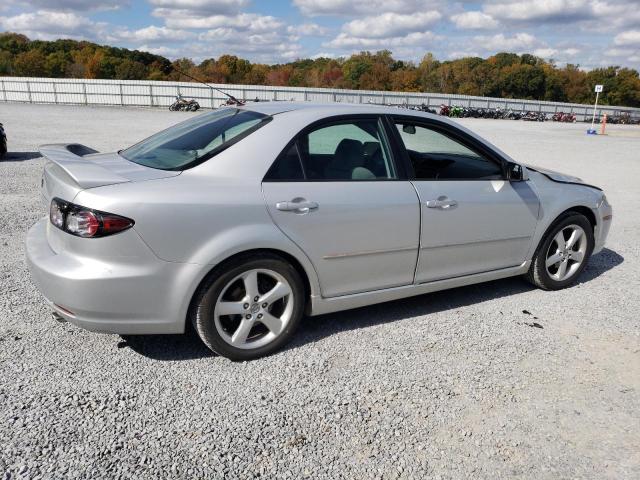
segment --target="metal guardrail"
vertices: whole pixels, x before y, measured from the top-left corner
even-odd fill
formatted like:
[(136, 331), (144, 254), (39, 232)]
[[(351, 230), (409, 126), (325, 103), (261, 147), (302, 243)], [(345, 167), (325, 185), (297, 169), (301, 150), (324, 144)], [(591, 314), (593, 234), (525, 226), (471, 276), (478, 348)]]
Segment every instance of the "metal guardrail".
[[(201, 84), (181, 82), (102, 80), (13, 77), (0, 77), (0, 100), (6, 102), (17, 102), (55, 104), (129, 106), (168, 107), (178, 94), (197, 100), (203, 108), (217, 108), (227, 100), (222, 94)], [(334, 102), (420, 105), (424, 104), (433, 108), (441, 104), (523, 111), (536, 111), (552, 114), (557, 112), (574, 113), (579, 121), (591, 118), (594, 106), (568, 103), (429, 93), (373, 91), (294, 87), (278, 87), (247, 85), (215, 84), (215, 86), (243, 100), (279, 101), (288, 100), (323, 102)], [(598, 106), (597, 115), (614, 115), (621, 112), (640, 117), (640, 108), (608, 106)]]

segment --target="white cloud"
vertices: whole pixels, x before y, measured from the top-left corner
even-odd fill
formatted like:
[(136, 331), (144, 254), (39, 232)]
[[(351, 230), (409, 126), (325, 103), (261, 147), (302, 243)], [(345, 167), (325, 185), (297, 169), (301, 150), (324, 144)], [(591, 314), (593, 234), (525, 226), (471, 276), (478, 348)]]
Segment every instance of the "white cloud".
[(536, 48), (532, 53), (537, 56), (547, 60), (550, 59), (566, 61), (570, 60), (573, 57), (583, 51), (581, 48), (571, 47), (564, 48), (556, 47), (551, 47), (547, 46), (545, 47)]
[(540, 43), (532, 34), (521, 32), (523, 33), (518, 33), (511, 37), (508, 37), (503, 34), (498, 34), (491, 36), (478, 36), (473, 38), (473, 43), (487, 51), (496, 52), (523, 52), (530, 51)]
[(297, 6), (303, 14), (312, 16), (317, 15), (346, 15), (380, 13), (390, 12), (410, 14), (422, 11), (426, 9), (431, 5), (438, 2), (433, 2), (422, 0), (293, 0), (293, 4)]
[(135, 42), (153, 42), (176, 41), (184, 41), (194, 37), (194, 33), (185, 30), (175, 29), (171, 29), (164, 26), (160, 27), (154, 26), (147, 27), (136, 30), (117, 30), (113, 36), (114, 39)]
[(310, 57), (312, 59), (327, 58), (332, 59), (337, 58), (337, 55), (335, 53), (327, 52), (321, 52), (315, 54)]
[(510, 2), (490, 3), (484, 6), (485, 12), (491, 15), (495, 18), (513, 21), (543, 21), (547, 22), (571, 20), (572, 21), (589, 18), (593, 17), (592, 8), (592, 2), (588, 0), (538, 0), (536, 1), (524, 0)]
[(430, 26), (437, 22), (442, 17), (440, 13), (436, 11), (426, 11), (417, 13), (410, 15), (406, 14), (386, 13), (376, 16), (365, 17), (346, 23), (343, 27), (343, 32), (347, 35), (352, 37), (367, 38), (380, 38), (397, 36), (417, 32), (423, 32)]
[(47, 40), (59, 38), (92, 39), (96, 37), (100, 31), (104, 28), (105, 24), (95, 22), (83, 16), (74, 13), (41, 10), (34, 12), (24, 13), (8, 17), (0, 17), (0, 30), (15, 31), (25, 34), (31, 38)]
[(464, 29), (493, 29), (497, 27), (498, 23), (492, 16), (480, 11), (470, 11), (450, 16), (452, 22), (456, 25), (457, 28)]
[(138, 50), (174, 59), (182, 56), (181, 49), (168, 47), (164, 46), (155, 46), (143, 45), (136, 48)]
[(233, 16), (219, 15), (204, 16), (182, 11), (175, 11), (160, 9), (153, 12), (155, 16), (164, 18), (166, 26), (170, 28), (199, 29), (226, 28), (255, 31), (261, 31), (265, 32), (279, 29), (285, 26), (284, 22), (272, 16), (267, 16), (251, 13), (245, 13)]
[(326, 28), (314, 23), (305, 23), (298, 25), (288, 25), (287, 30), (291, 35), (306, 36), (325, 36), (328, 32), (327, 28)]
[(614, 39), (615, 45), (622, 46), (636, 46), (640, 47), (640, 30), (631, 30), (620, 33)]
[(39, 0), (4, 0), (0, 10), (4, 7), (12, 6), (21, 7), (30, 7), (50, 11), (77, 12), (104, 10), (112, 10), (124, 7), (129, 6), (130, 0)]
[(342, 32), (336, 38), (325, 44), (325, 46), (333, 48), (346, 49), (361, 48), (366, 49), (389, 48), (407, 46), (421, 46), (428, 49), (428, 43), (439, 38), (431, 32), (415, 32), (405, 36), (382, 38), (372, 38), (354, 37)]
[(156, 7), (167, 9), (203, 13), (211, 15), (218, 14), (234, 14), (240, 12), (241, 9), (249, 4), (249, 0), (149, 0), (150, 4)]

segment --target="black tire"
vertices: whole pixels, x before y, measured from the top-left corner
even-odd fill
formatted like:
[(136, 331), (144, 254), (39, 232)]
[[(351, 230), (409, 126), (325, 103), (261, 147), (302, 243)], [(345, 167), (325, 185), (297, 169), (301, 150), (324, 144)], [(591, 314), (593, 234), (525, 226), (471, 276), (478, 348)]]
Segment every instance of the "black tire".
[[(242, 255), (226, 262), (210, 274), (197, 291), (192, 302), (189, 314), (193, 327), (205, 345), (215, 353), (234, 361), (246, 361), (266, 356), (279, 349), (290, 340), (299, 324), (304, 312), (305, 292), (302, 279), (297, 270), (280, 256), (270, 253)], [(239, 275), (252, 269), (264, 269), (273, 271), (285, 278), (289, 285), (293, 294), (293, 308), (291, 316), (281, 333), (273, 340), (261, 347), (245, 349), (236, 347), (227, 342), (221, 335), (216, 327), (214, 317), (214, 311), (217, 301), (229, 284)]]
[[(570, 286), (574, 284), (588, 263), (593, 250), (595, 241), (594, 239), (593, 226), (585, 216), (577, 212), (566, 212), (557, 219), (549, 228), (542, 239), (533, 257), (529, 270), (525, 276), (526, 279), (535, 286), (544, 290), (559, 290)], [(568, 278), (562, 281), (559, 281), (551, 277), (546, 267), (547, 253), (556, 235), (562, 230), (571, 225), (577, 225), (581, 227), (586, 234), (587, 243), (586, 252), (582, 262), (574, 273)]]

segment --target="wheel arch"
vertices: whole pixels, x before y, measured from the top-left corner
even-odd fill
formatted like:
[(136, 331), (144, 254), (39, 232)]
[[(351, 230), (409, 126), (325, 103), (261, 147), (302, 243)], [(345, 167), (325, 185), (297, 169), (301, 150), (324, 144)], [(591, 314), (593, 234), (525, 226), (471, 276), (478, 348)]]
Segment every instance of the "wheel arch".
[(591, 208), (584, 205), (576, 205), (566, 208), (553, 217), (553, 219), (546, 227), (535, 244), (535, 248), (530, 252), (529, 259), (533, 259), (541, 246), (544, 242), (549, 232), (557, 223), (560, 220), (565, 216), (571, 213), (576, 213), (584, 215), (591, 225), (594, 231), (597, 225), (596, 215)]
[(267, 254), (280, 257), (285, 261), (293, 266), (301, 277), (303, 282), (305, 304), (304, 305), (304, 313), (309, 315), (311, 307), (311, 296), (313, 291), (309, 271), (308, 273), (301, 261), (292, 254), (283, 250), (275, 248), (252, 248), (233, 253), (214, 265), (209, 265), (211, 268), (203, 275), (191, 294), (185, 320), (186, 329), (190, 323), (188, 320), (195, 306), (195, 300), (201, 289), (212, 277), (223, 271), (231, 263), (242, 257), (254, 257), (263, 254)]

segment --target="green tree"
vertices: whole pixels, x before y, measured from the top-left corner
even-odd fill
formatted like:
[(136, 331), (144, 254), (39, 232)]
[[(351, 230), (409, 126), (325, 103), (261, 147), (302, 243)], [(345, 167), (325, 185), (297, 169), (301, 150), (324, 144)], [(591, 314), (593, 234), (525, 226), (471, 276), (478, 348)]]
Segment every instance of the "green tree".
[(20, 53), (15, 58), (13, 64), (13, 70), (15, 75), (29, 77), (41, 77), (46, 75), (46, 67), (45, 69), (46, 58), (43, 53), (38, 50), (32, 50)]

